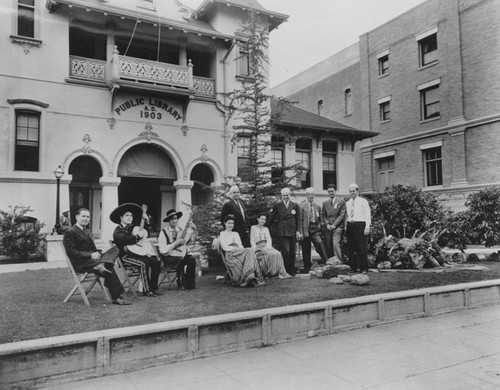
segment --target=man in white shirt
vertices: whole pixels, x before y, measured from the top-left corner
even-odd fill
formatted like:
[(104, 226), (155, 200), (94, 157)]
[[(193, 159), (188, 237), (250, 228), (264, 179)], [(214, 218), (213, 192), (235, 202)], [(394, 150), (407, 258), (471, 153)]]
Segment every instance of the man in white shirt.
[(367, 240), (367, 236), (369, 235), (371, 222), (371, 211), (367, 200), (359, 196), (359, 192), (357, 184), (350, 184), (349, 189), (350, 198), (346, 203), (346, 233), (348, 244), (349, 260), (349, 264), (353, 271), (360, 271), (364, 273), (368, 273)]

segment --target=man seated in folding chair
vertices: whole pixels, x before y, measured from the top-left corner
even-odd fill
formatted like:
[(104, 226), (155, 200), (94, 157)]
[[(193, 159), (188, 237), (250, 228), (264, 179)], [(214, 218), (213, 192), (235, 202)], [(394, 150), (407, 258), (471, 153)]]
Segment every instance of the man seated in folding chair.
[(188, 252), (187, 245), (191, 238), (193, 230), (189, 219), (183, 231), (178, 225), (178, 220), (182, 217), (182, 212), (177, 212), (173, 209), (167, 211), (166, 218), (162, 221), (167, 222), (167, 226), (162, 230), (159, 236), (159, 251), (163, 260), (165, 268), (175, 267), (177, 276), (177, 284), (179, 288), (186, 289), (195, 289), (196, 265), (196, 259)]
[(84, 208), (80, 208), (77, 212), (76, 217), (76, 224), (64, 232), (63, 243), (64, 247), (73, 267), (77, 273), (92, 272), (104, 278), (106, 287), (109, 291), (112, 299), (113, 304), (122, 305), (130, 305), (130, 302), (125, 301), (121, 295), (124, 291), (121, 283), (114, 269), (114, 259), (108, 259), (97, 250), (93, 239), (87, 227), (90, 221), (90, 213), (88, 209)]

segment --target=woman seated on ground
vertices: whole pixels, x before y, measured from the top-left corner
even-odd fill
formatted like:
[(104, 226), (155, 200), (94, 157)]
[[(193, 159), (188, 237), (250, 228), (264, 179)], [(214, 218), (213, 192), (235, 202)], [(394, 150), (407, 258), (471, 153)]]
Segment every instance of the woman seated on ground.
[(230, 278), (233, 284), (236, 284), (242, 287), (258, 286), (264, 284), (263, 276), (258, 265), (254, 250), (250, 248), (244, 248), (242, 244), (241, 239), (238, 233), (233, 231), (235, 219), (234, 215), (228, 214), (224, 220), (224, 224), (225, 230), (221, 232), (219, 237), (221, 249), (225, 252), (225, 264)]
[(272, 239), (268, 228), (264, 226), (267, 219), (266, 213), (262, 212), (257, 215), (257, 225), (252, 225), (250, 232), (250, 240), (251, 246), (255, 251), (256, 255), (261, 271), (265, 277), (279, 277), (280, 279), (291, 278), (291, 276), (286, 271), (281, 253), (272, 246)]

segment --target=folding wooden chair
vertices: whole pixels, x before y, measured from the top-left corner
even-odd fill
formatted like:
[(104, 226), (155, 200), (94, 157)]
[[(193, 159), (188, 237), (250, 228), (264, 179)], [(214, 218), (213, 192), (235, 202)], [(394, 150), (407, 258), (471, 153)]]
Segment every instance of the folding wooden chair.
[[(140, 280), (140, 272), (137, 267), (127, 266), (123, 262), (121, 257), (118, 257), (115, 262), (115, 270), (120, 279), (125, 292), (133, 291), (133, 292), (137, 293), (138, 291), (137, 285)], [(111, 246), (115, 245), (113, 241), (110, 240), (109, 242)]]
[[(66, 303), (74, 295), (80, 294), (86, 305), (90, 307), (90, 303), (87, 296), (96, 284), (98, 284), (102, 291), (107, 301), (111, 301), (106, 288), (102, 279), (99, 275), (97, 275), (92, 272), (87, 272), (77, 273), (74, 268), (69, 258), (66, 253), (65, 249), (61, 241), (62, 253), (64, 254), (68, 267), (73, 278), (75, 282), (75, 284), (66, 297), (63, 302)], [(83, 287), (84, 283), (88, 285), (86, 289)]]
[[(177, 272), (177, 267), (179, 263), (180, 259), (174, 262), (164, 262), (165, 258), (159, 252), (159, 248), (157, 243), (153, 242), (153, 247), (157, 255), (157, 257), (161, 263), (161, 267), (160, 274), (158, 282), (158, 286), (167, 281), (168, 281), (173, 288), (181, 288), (177, 282), (177, 287), (174, 283), (178, 281)], [(173, 274), (175, 276), (170, 276)]]

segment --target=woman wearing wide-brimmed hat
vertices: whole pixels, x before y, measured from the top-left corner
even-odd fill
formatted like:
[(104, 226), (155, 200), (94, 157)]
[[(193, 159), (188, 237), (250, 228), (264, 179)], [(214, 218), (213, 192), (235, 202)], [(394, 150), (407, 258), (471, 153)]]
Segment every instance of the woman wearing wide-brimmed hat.
[[(114, 242), (119, 249), (121, 258), (125, 265), (139, 268), (141, 280), (143, 285), (143, 295), (153, 297), (161, 294), (158, 290), (158, 281), (161, 265), (158, 259), (150, 250), (146, 250), (146, 247), (151, 247), (150, 242), (134, 251), (131, 249), (142, 240), (147, 238), (147, 232), (143, 228), (145, 218), (147, 218), (146, 210), (138, 205), (133, 203), (124, 203), (116, 208), (110, 215), (111, 221), (118, 224), (114, 232), (113, 237)], [(141, 226), (134, 230), (134, 227), (139, 223)], [(140, 249), (143, 248), (144, 254)]]

